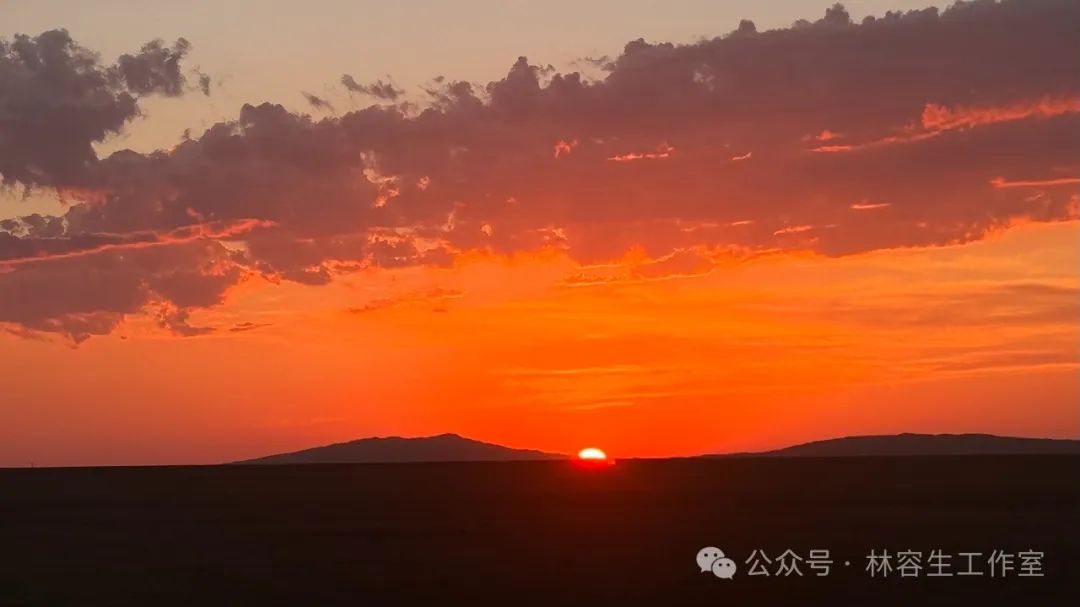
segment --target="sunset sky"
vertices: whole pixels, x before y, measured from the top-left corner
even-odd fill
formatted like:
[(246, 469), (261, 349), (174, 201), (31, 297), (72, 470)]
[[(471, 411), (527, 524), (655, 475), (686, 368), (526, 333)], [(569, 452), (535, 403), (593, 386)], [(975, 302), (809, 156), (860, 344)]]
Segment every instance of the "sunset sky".
[(13, 1), (0, 8), (0, 466), (215, 463), (369, 436), (454, 433), (510, 446), (572, 453), (592, 444), (619, 458), (755, 450), (844, 435), (907, 432), (975, 432), (1042, 437), (1080, 436), (1080, 4), (1073, 0), (981, 1), (954, 6), (884, 0), (830, 7), (822, 2), (475, 0), (452, 2), (241, 1), (144, 4)]

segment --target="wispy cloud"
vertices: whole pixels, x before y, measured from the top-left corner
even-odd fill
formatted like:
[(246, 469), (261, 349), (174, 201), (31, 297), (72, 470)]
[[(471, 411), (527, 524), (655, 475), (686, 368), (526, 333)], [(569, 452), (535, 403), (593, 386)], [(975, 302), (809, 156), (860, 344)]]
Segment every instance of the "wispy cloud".
[(1007, 180), (1002, 177), (993, 178), (989, 183), (996, 189), (1011, 188), (1050, 187), (1065, 185), (1071, 185), (1080, 183), (1080, 178), (1074, 177), (1026, 180)]

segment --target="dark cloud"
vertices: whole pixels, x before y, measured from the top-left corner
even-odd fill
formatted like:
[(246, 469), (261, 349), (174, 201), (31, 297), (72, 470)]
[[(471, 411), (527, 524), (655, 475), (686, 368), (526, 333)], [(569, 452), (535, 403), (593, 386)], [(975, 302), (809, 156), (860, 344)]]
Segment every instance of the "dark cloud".
[(197, 83), (198, 88), (205, 96), (209, 96), (211, 91), (211, 79), (209, 75), (196, 71)]
[(256, 323), (248, 321), (237, 323), (232, 327), (228, 331), (235, 333), (251, 331), (271, 325), (273, 323)]
[(190, 310), (166, 305), (161, 307), (158, 313), (158, 323), (160, 327), (169, 331), (175, 335), (183, 337), (190, 337), (212, 333), (216, 330), (211, 327), (192, 326), (189, 322)]
[(124, 54), (120, 56), (117, 62), (117, 69), (125, 82), (129, 91), (141, 95), (157, 93), (168, 96), (178, 96), (185, 92), (186, 79), (181, 70), (181, 62), (190, 49), (190, 44), (185, 38), (180, 38), (170, 47), (160, 40), (155, 40), (145, 44), (137, 55)]
[(334, 112), (334, 106), (327, 100), (316, 95), (303, 91), (301, 93), (310, 106), (315, 109), (321, 111), (330, 112)]
[(248, 276), (246, 266), (221, 244), (212, 240), (202, 240), (168, 246), (123, 250), (108, 250), (94, 255), (41, 261), (0, 272), (0, 323), (12, 323), (30, 330), (60, 334), (76, 344), (94, 335), (108, 334), (120, 324), (127, 315), (150, 312), (158, 318), (160, 324), (179, 335), (192, 335), (205, 332), (204, 328), (192, 327), (187, 323), (189, 309), (212, 306), (221, 303), (227, 290)]
[(149, 42), (138, 54), (121, 56), (116, 65), (104, 66), (96, 54), (76, 44), (66, 30), (51, 30), (37, 36), (17, 35), (11, 40), (0, 40), (0, 183), (63, 187), (87, 185), (88, 175), (97, 161), (92, 145), (120, 132), (127, 123), (139, 115), (138, 97), (151, 94), (178, 95), (184, 92), (186, 82), (179, 65), (191, 46), (182, 38), (170, 47), (159, 41)]
[(360, 84), (350, 75), (347, 74), (342, 76), (341, 83), (347, 90), (351, 92), (370, 96), (381, 100), (396, 101), (404, 92), (404, 90), (396, 88), (392, 82), (385, 82), (380, 79), (370, 84)]
[[(503, 79), (483, 85), (441, 78), (432, 83), (430, 105), (420, 110), (388, 103), (317, 120), (273, 104), (244, 105), (235, 120), (218, 124), (164, 153), (121, 152), (98, 161), (89, 144), (117, 131), (137, 112), (134, 93), (62, 32), (17, 40), (2, 51), (0, 123), (16, 131), (0, 130), (0, 168), (6, 182), (76, 188), (83, 201), (58, 218), (34, 216), (0, 224), (0, 291), (21, 297), (0, 297), (0, 321), (77, 338), (109, 330), (122, 315), (164, 309), (169, 330), (188, 335), (186, 311), (217, 304), (231, 285), (252, 275), (319, 286), (354, 268), (447, 264), (462, 250), (485, 249), (503, 253), (558, 247), (582, 263), (618, 259), (631, 247), (678, 266), (677, 272), (698, 272), (695, 259), (672, 254), (690, 249), (753, 253), (802, 248), (839, 256), (882, 248), (938, 245), (971, 241), (1017, 220), (1055, 221), (1077, 217), (1078, 198), (1071, 184), (1080, 137), (1080, 5), (1072, 0), (981, 1), (854, 22), (836, 5), (819, 20), (761, 33), (748, 21), (728, 35), (688, 45), (631, 41), (597, 81), (517, 60)], [(388, 84), (362, 85), (346, 75), (341, 81), (349, 90), (393, 101), (400, 92)], [(53, 84), (67, 79), (79, 90), (106, 91), (91, 102)], [(58, 65), (47, 70), (14, 49), (17, 42)], [(158, 45), (149, 52), (161, 66), (178, 50)], [(84, 293), (66, 290), (96, 272), (104, 274)], [(77, 121), (47, 102), (56, 93)], [(116, 284), (111, 299), (95, 293), (97, 285)]]

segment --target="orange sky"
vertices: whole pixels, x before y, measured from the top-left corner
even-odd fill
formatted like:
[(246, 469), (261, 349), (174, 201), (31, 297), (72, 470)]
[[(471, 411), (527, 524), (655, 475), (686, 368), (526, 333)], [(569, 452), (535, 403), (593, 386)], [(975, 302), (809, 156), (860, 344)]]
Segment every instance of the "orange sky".
[[(1021, 226), (972, 245), (888, 251), (834, 259), (788, 253), (717, 267), (694, 275), (653, 271), (640, 258), (612, 267), (582, 269), (558, 253), (463, 259), (453, 269), (370, 270), (318, 289), (254, 278), (233, 289), (224, 305), (206, 312), (199, 322), (264, 325), (256, 329), (185, 339), (173, 338), (151, 323), (132, 320), (117, 332), (72, 349), (46, 341), (4, 337), (0, 363), (17, 380), (8, 386), (10, 401), (34, 406), (3, 408), (1, 460), (8, 465), (212, 462), (372, 435), (421, 435), (449, 431), (515, 446), (573, 452), (585, 444), (598, 444), (615, 456), (650, 456), (761, 449), (844, 434), (902, 432), (974, 432), (1061, 437), (1075, 436), (1078, 427), (1077, 314), (1078, 223)], [(574, 286), (583, 271), (609, 280)]]
[[(156, 32), (152, 19), (132, 18), (140, 40), (166, 39), (95, 52), (101, 28), (0, 33), (0, 466), (213, 463), (370, 436), (454, 433), (510, 446), (573, 453), (588, 444), (619, 458), (756, 450), (842, 435), (905, 432), (977, 432), (1040, 437), (1076, 437), (1080, 431), (1080, 57), (1079, 4), (1065, 0), (1008, 0), (861, 18), (837, 6), (778, 30), (775, 11), (759, 24), (731, 17), (709, 36), (677, 44), (646, 38), (556, 66), (508, 52), (497, 75), (477, 83), (473, 53), (462, 59), (461, 74), (419, 79), (415, 70), (441, 63), (420, 57), (401, 79), (346, 67), (376, 58), (330, 55), (340, 42), (329, 38), (304, 71), (322, 78), (284, 101), (273, 96), (295, 87), (288, 49), (312, 43), (280, 33), (273, 53), (258, 55), (272, 21), (251, 18), (229, 31)], [(224, 50), (252, 46), (236, 89), (216, 69), (240, 69)], [(25, 3), (25, 24), (39, 24), (50, 16)], [(679, 11), (705, 10), (697, 0), (679, 4)], [(202, 34), (212, 52), (192, 55)]]

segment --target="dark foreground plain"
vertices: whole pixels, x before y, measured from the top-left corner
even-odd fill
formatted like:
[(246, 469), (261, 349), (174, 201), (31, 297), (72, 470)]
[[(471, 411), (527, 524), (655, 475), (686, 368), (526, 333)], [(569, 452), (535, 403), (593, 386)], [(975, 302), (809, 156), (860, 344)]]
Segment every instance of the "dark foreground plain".
[[(1080, 456), (979, 457), (761, 459), (757, 458), (624, 461), (612, 467), (589, 469), (567, 461), (528, 462), (0, 470), (0, 605), (341, 605), (454, 604), (671, 605), (1069, 605), (1080, 595)], [(868, 552), (909, 550), (927, 552), (980, 552), (982, 576), (948, 577), (870, 577), (865, 568)], [(805, 559), (811, 549), (829, 549), (833, 564), (828, 576), (818, 577), (803, 563), (803, 577), (748, 576), (746, 558), (757, 548), (773, 559), (788, 548)], [(1044, 552), (1042, 577), (990, 577), (985, 559), (995, 550)], [(739, 569), (731, 581), (698, 572), (695, 553), (709, 544), (723, 549)], [(953, 556), (953, 572), (963, 570), (966, 557)]]

